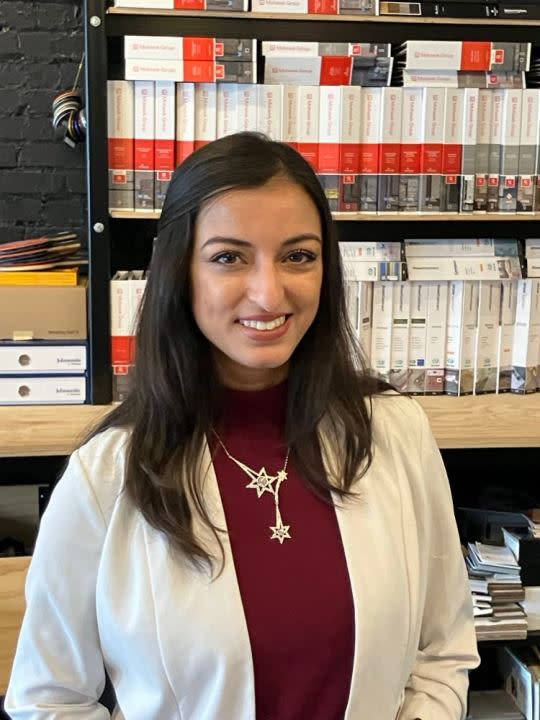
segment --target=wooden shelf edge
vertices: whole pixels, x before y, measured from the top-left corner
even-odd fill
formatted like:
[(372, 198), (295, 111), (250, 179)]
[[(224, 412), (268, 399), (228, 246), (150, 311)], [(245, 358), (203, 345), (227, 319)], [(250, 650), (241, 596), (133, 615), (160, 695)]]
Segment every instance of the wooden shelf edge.
[[(510, 394), (461, 397), (420, 396), (416, 398), (429, 417), (431, 426), (440, 448), (444, 449), (473, 448), (498, 448), (540, 447), (540, 393), (524, 396)], [(26, 407), (8, 406), (0, 407), (0, 457), (69, 455), (87, 433), (113, 406), (30, 406)]]
[[(531, 213), (518, 215), (501, 213), (477, 214), (386, 214), (375, 214), (348, 212), (332, 212), (333, 219), (339, 221), (363, 221), (367, 222), (380, 221), (395, 221), (416, 222), (420, 221), (433, 222), (455, 221), (470, 222), (487, 222), (512, 221), (523, 222), (540, 220), (540, 213), (535, 214)], [(110, 217), (118, 219), (159, 219), (160, 211), (143, 211), (109, 210)]]
[(111, 7), (106, 12), (110, 15), (128, 15), (221, 18), (266, 20), (317, 21), (326, 21), (389, 24), (415, 24), (462, 25), (475, 26), (482, 25), (494, 27), (498, 25), (532, 27), (540, 25), (540, 20), (516, 20), (504, 18), (499, 21), (492, 18), (453, 18), (386, 15), (382, 16), (338, 15), (283, 13), (234, 12), (212, 11), (192, 11), (168, 9), (132, 8)]

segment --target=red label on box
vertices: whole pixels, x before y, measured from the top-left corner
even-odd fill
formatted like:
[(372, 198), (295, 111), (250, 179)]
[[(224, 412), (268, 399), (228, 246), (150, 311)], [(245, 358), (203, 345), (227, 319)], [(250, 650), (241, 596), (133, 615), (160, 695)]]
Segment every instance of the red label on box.
[(476, 179), (476, 186), (479, 187), (484, 187), (486, 183), (486, 181), (485, 177), (481, 176), (477, 176)]
[(215, 57), (222, 57), (224, 54), (224, 43), (215, 41)]
[(183, 57), (184, 61), (213, 61), (215, 56), (215, 42), (214, 38), (198, 37), (183, 37)]
[(487, 71), (491, 69), (491, 42), (473, 42), (463, 41), (462, 46), (461, 65), (460, 69), (463, 71)]
[(108, 138), (108, 163), (109, 169), (133, 169), (133, 139), (113, 138)]
[(194, 140), (178, 140), (176, 143), (176, 166), (180, 165), (189, 155), (193, 153), (195, 148), (195, 144)]
[(352, 75), (353, 57), (337, 56), (322, 56), (320, 85), (350, 85)]
[(331, 174), (339, 172), (340, 148), (338, 143), (320, 143), (319, 146), (318, 165), (317, 169), (319, 173), (326, 173)]
[(216, 65), (214, 61), (183, 61), (183, 76), (185, 82), (196, 82), (205, 83), (214, 82), (217, 76), (216, 71)]
[(205, 0), (174, 0), (174, 8), (181, 10), (205, 10)]
[(421, 173), (429, 173), (440, 174), (442, 171), (442, 151), (443, 147), (442, 144), (432, 143), (427, 143), (422, 146)]
[(360, 143), (360, 153), (359, 174), (374, 174), (378, 172), (379, 162), (379, 147), (378, 143), (373, 144), (371, 143)]
[(165, 140), (155, 139), (155, 171), (164, 170), (174, 170), (175, 166), (174, 161), (175, 140)]
[(337, 0), (308, 0), (308, 14), (338, 14), (338, 5)]
[(490, 176), (488, 179), (488, 185), (491, 187), (497, 187), (499, 184), (499, 177), (497, 176)]
[(447, 144), (443, 146), (443, 173), (448, 174), (461, 174), (462, 146), (459, 144)]
[(521, 186), (524, 187), (530, 187), (530, 186), (532, 183), (531, 178), (526, 177), (522, 177), (521, 180)]
[(298, 152), (303, 156), (306, 161), (310, 163), (315, 170), (316, 170), (318, 159), (318, 143), (308, 143), (298, 142)]
[(136, 139), (134, 145), (134, 168), (137, 170), (154, 170), (154, 141), (149, 139)]
[(455, 185), (457, 182), (457, 175), (446, 175), (445, 178), (445, 184), (450, 185)]
[(514, 188), (516, 185), (515, 178), (511, 177), (507, 177), (505, 180), (505, 187), (510, 188)]
[(400, 171), (400, 165), (401, 145), (398, 143), (383, 143), (380, 147), (380, 172), (386, 174), (398, 174)]
[(127, 183), (127, 176), (126, 172), (122, 172), (114, 171), (112, 177), (112, 181), (114, 185), (123, 185)]
[(161, 170), (157, 172), (157, 180), (158, 180), (162, 182), (169, 182), (172, 178), (172, 171), (170, 170)]
[(111, 336), (111, 360), (113, 365), (125, 365), (130, 363), (131, 353), (131, 336)]
[(420, 152), (421, 148), (420, 144), (413, 143), (415, 144), (401, 144), (400, 171), (401, 174), (420, 174), (420, 160), (421, 154)]
[(496, 64), (503, 64), (504, 62), (505, 57), (505, 53), (504, 49), (500, 48), (499, 48), (494, 52), (493, 63)]
[(356, 143), (342, 143), (340, 147), (340, 172), (345, 173), (358, 173), (360, 161), (360, 146)]

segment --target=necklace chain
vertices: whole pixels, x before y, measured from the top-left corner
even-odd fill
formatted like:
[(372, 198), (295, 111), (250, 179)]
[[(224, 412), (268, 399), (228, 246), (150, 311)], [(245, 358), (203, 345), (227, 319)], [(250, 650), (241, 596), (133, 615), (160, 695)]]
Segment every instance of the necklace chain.
[(267, 492), (274, 496), (275, 516), (275, 526), (269, 526), (272, 533), (271, 539), (277, 539), (282, 545), (285, 539), (291, 539), (290, 530), (290, 525), (284, 525), (280, 511), (279, 496), (280, 488), (282, 484), (288, 477), (287, 469), (290, 452), (290, 448), (287, 449), (284, 465), (282, 469), (278, 471), (276, 475), (269, 475), (264, 466), (258, 471), (253, 469), (230, 454), (217, 432), (213, 429), (214, 434), (226, 455), (233, 462), (250, 478), (250, 481), (245, 487), (249, 489), (255, 489), (257, 493), (257, 497), (260, 498)]

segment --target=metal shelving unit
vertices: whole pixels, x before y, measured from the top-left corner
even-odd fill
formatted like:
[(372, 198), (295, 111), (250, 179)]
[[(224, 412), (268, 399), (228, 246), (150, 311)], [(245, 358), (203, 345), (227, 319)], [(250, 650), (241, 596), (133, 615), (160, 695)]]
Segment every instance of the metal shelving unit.
[[(101, 0), (85, 0), (84, 9), (86, 59), (86, 102), (89, 125), (87, 148), (88, 210), (88, 228), (90, 263), (89, 315), (90, 353), (90, 396), (92, 404), (108, 404), (111, 399), (109, 348), (110, 323), (109, 318), (108, 285), (111, 272), (120, 267), (135, 267), (149, 258), (152, 237), (155, 232), (158, 213), (126, 213), (114, 211), (109, 217), (107, 191), (107, 153), (106, 80), (122, 77), (122, 37), (127, 34), (158, 35), (202, 35), (266, 39), (400, 42), (407, 39), (437, 39), (512, 40), (539, 42), (540, 21), (500, 21), (487, 19), (417, 18), (259, 14), (106, 8)], [(343, 240), (366, 239), (400, 239), (408, 237), (455, 237), (457, 221), (460, 235), (477, 235), (494, 237), (511, 232), (513, 237), (534, 237), (537, 232), (537, 217), (498, 214), (483, 216), (394, 216), (335, 213), (339, 238)]]

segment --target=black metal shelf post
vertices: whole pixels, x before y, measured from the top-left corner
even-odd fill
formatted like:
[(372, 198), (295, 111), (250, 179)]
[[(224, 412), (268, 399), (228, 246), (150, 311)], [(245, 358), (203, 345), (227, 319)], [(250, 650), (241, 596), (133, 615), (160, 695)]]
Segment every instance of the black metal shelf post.
[(107, 64), (106, 17), (103, 0), (84, 0), (85, 41), (85, 89), (88, 124), (86, 144), (88, 211), (88, 238), (89, 272), (88, 304), (90, 397), (91, 404), (107, 404), (111, 402), (110, 331), (109, 289), (110, 271), (110, 236), (108, 210), (108, 156), (107, 133)]

